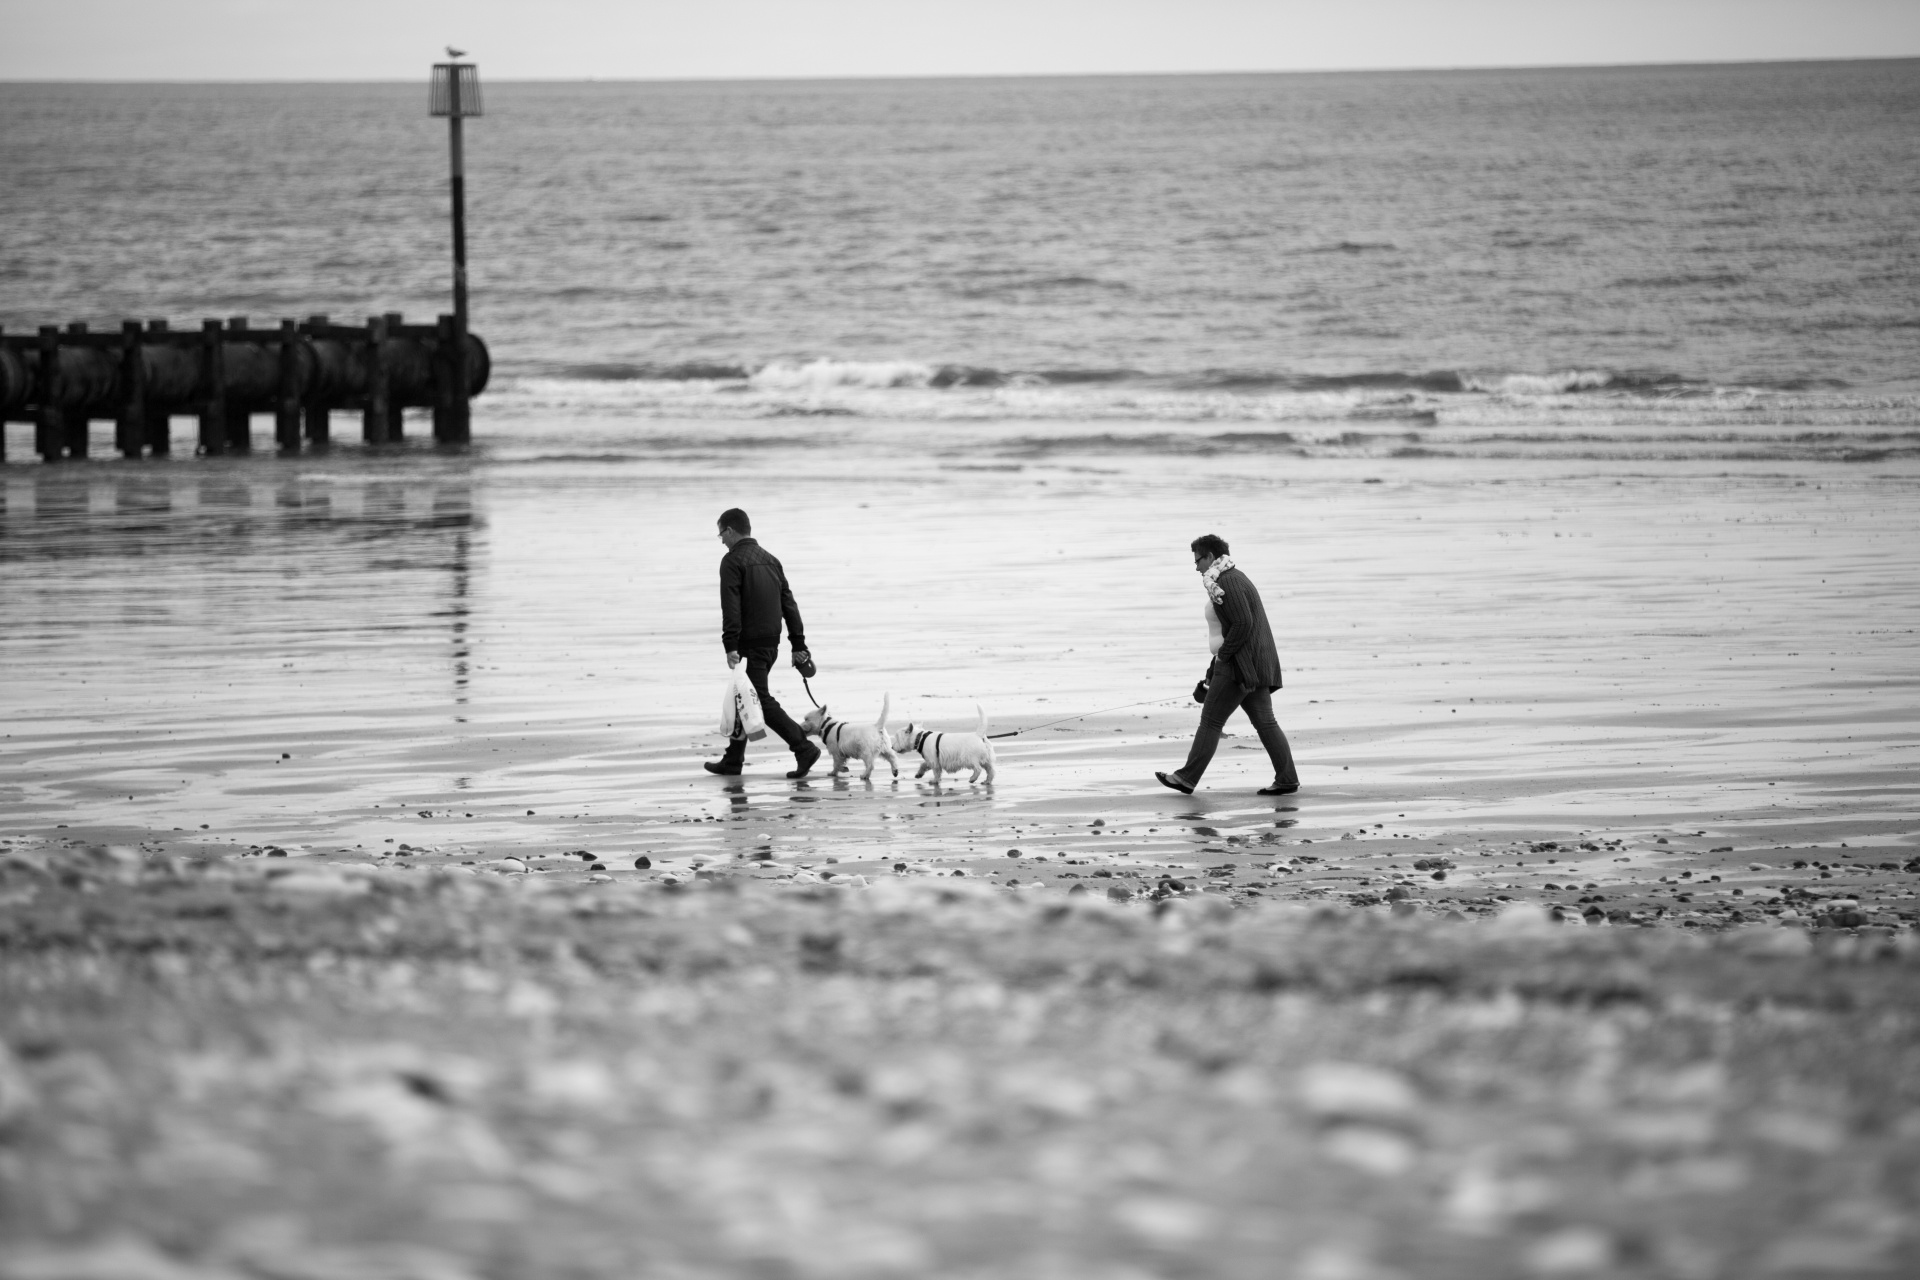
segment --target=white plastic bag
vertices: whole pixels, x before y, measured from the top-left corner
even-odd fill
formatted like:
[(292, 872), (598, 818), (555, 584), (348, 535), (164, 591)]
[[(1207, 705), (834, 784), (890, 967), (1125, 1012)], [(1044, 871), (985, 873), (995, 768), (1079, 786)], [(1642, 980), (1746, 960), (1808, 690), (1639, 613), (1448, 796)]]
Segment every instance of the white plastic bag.
[(731, 738), (744, 738), (750, 741), (758, 741), (766, 735), (766, 728), (759, 698), (742, 665), (731, 670), (724, 690), (719, 732)]

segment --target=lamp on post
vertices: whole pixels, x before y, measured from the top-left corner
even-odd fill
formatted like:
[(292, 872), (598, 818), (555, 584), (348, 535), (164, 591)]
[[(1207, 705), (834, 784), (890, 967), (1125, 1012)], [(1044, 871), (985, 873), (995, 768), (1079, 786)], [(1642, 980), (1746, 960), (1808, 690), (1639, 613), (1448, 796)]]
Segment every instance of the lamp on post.
[[(453, 296), (454, 302), (452, 350), (449, 357), (451, 392), (443, 406), (445, 414), (436, 414), (436, 440), (441, 443), (466, 443), (470, 437), (470, 422), (467, 339), (468, 327), (468, 299), (465, 238), (463, 118), (483, 115), (477, 67), (471, 63), (452, 61), (433, 65), (430, 95), (430, 116), (448, 118), (450, 129), (451, 205), (454, 272)], [(449, 57), (458, 58), (462, 52), (448, 47)]]

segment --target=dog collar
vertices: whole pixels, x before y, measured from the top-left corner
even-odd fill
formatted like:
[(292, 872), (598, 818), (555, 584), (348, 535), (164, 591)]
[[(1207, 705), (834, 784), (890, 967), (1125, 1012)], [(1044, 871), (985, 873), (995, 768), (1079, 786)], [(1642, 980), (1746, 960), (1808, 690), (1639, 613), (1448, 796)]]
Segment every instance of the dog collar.
[(913, 745), (912, 750), (918, 753), (922, 753), (923, 746), (927, 739), (933, 735), (932, 731), (920, 731), (916, 736)]

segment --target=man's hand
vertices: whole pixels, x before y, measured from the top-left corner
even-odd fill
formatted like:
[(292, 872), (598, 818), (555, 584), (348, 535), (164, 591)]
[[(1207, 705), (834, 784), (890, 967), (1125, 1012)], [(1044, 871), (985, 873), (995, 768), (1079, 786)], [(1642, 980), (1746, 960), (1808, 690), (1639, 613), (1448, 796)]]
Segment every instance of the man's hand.
[(734, 650), (727, 653), (727, 661), (730, 668), (736, 668), (739, 664), (741, 660), (740, 654)]
[(809, 679), (818, 672), (808, 649), (797, 649), (793, 651), (792, 660), (793, 665), (803, 677)]

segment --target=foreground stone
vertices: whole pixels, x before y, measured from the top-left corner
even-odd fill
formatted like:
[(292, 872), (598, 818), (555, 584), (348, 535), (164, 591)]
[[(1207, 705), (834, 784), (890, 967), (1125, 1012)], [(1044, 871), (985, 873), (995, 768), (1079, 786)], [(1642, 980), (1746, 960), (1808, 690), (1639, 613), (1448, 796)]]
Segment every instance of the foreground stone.
[(1143, 1277), (1912, 1274), (1920, 1265), (1911, 1222), (1920, 1135), (1920, 969), (1906, 935), (1763, 927), (1725, 932), (1555, 926), (1539, 908), (1475, 922), (1323, 906), (1230, 907), (1220, 895), (1023, 894), (966, 878), (763, 884), (708, 877), (674, 885), (550, 883), (531, 875), (174, 864), (99, 858), (86, 874), (10, 865), (0, 886), (0, 1271), (9, 1280), (208, 1277), (885, 1276)]

